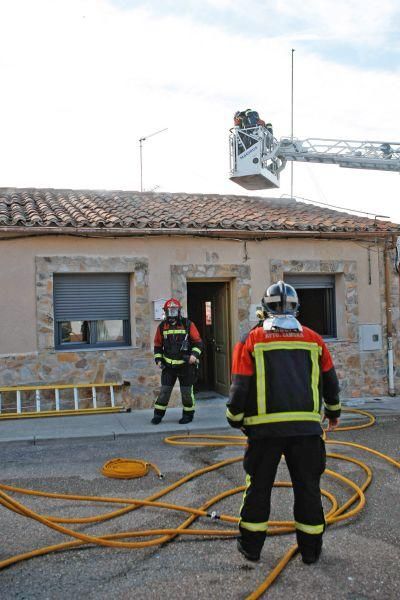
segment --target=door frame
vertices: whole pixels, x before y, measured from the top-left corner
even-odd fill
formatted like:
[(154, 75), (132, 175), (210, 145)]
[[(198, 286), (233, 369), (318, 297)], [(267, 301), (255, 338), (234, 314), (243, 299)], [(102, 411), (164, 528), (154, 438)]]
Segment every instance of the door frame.
[(229, 307), (230, 319), (229, 323), (230, 339), (230, 355), (231, 357), (234, 343), (240, 339), (242, 335), (250, 329), (249, 315), (251, 302), (251, 272), (250, 265), (241, 263), (242, 264), (206, 264), (202, 264), (171, 264), (171, 297), (179, 297), (186, 315), (187, 313), (187, 282), (202, 282), (215, 283), (228, 281), (230, 289)]
[[(232, 289), (235, 281), (231, 278), (226, 277), (220, 278), (216, 277), (210, 278), (204, 277), (186, 278), (186, 302), (187, 300), (187, 288), (188, 284), (205, 284), (211, 286), (221, 284), (226, 284), (226, 318), (227, 322), (226, 337), (225, 343), (226, 343), (227, 354), (226, 358), (227, 366), (225, 375), (229, 387), (231, 365), (232, 361), (233, 347), (234, 345), (232, 331), (232, 300), (233, 296)], [(215, 388), (216, 383), (215, 380), (213, 383)]]

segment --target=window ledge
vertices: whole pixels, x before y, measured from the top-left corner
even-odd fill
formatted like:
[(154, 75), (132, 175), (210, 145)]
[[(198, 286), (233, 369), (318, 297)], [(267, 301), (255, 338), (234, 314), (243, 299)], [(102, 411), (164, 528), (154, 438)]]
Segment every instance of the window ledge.
[(139, 349), (139, 346), (135, 345), (128, 346), (112, 346), (108, 347), (106, 346), (102, 347), (80, 348), (55, 348), (53, 351), (63, 353), (68, 352), (72, 352), (76, 353), (81, 352), (88, 352), (111, 351), (122, 351), (126, 350)]
[(348, 338), (344, 337), (323, 337), (324, 342), (329, 342), (329, 343), (333, 342), (342, 343), (344, 342), (349, 343), (358, 343), (358, 340), (352, 340)]

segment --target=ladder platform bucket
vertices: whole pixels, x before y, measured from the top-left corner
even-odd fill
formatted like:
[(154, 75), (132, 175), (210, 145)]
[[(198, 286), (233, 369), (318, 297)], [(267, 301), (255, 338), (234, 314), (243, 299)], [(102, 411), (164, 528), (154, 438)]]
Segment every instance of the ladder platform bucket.
[(277, 142), (270, 132), (262, 126), (243, 129), (236, 127), (231, 130), (230, 141), (230, 180), (248, 190), (270, 189), (279, 188), (279, 174), (283, 165), (276, 155)]
[(263, 169), (261, 167), (259, 173), (243, 174), (239, 174), (237, 171), (237, 174), (230, 176), (230, 180), (244, 188), (248, 190), (253, 190), (270, 189), (279, 188), (279, 179), (272, 173), (267, 169)]

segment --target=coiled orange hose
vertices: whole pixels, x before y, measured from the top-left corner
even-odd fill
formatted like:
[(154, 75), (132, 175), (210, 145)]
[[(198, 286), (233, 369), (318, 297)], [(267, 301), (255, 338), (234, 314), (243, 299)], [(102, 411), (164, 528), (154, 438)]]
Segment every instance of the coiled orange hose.
[[(198, 508), (157, 501), (162, 497), (194, 478), (243, 460), (241, 456), (222, 461), (201, 469), (196, 470), (144, 500), (133, 498), (117, 498), (50, 493), (0, 484), (0, 503), (6, 508), (37, 521), (75, 540), (44, 547), (11, 557), (0, 562), (0, 570), (18, 562), (60, 550), (88, 544), (121, 548), (137, 548), (158, 545), (171, 540), (180, 535), (187, 535), (215, 537), (236, 537), (238, 517), (222, 514), (217, 516), (218, 520), (235, 525), (228, 529), (189, 529), (190, 525), (200, 517), (214, 517), (215, 513), (210, 513), (208, 509), (226, 497), (243, 492), (245, 486), (239, 486), (223, 492), (210, 499)], [(187, 515), (179, 527), (175, 528), (129, 531), (100, 536), (86, 535), (61, 524), (102, 522), (138, 509), (145, 506), (180, 511)], [(107, 503), (121, 505), (116, 510), (93, 517), (71, 518), (62, 518), (39, 514), (16, 500), (7, 492), (84, 502)], [(350, 462), (359, 466), (367, 476), (360, 486), (337, 472), (327, 469), (325, 473), (339, 481), (355, 493), (343, 504), (339, 505), (334, 495), (323, 489), (322, 493), (330, 501), (331, 507), (325, 518), (328, 525), (355, 516), (365, 505), (364, 493), (372, 479), (372, 471), (366, 464), (357, 459), (334, 453), (327, 453), (328, 457)], [(106, 462), (101, 471), (108, 477), (127, 478), (145, 476), (151, 467), (161, 479), (162, 475), (155, 464), (136, 459), (119, 459)], [(165, 439), (168, 444), (195, 446), (245, 446), (247, 439), (243, 436), (233, 436), (199, 435), (172, 436)], [(248, 596), (246, 600), (256, 600), (268, 589), (298, 550), (297, 545), (293, 545), (257, 589)], [(355, 443), (327, 440), (327, 444), (350, 446), (373, 454), (399, 468), (400, 463), (391, 457), (372, 449)], [(293, 521), (269, 521), (269, 536), (295, 531)], [(337, 428), (337, 432), (370, 427), (375, 421), (374, 416), (365, 411), (348, 410), (368, 417), (368, 423)], [(275, 482), (276, 487), (291, 487), (290, 482)], [(147, 540), (135, 541), (125, 541), (130, 538), (151, 538)]]
[(139, 459), (116, 458), (105, 463), (102, 468), (101, 471), (103, 475), (110, 478), (129, 479), (142, 477), (148, 474), (150, 467), (157, 473), (160, 478), (163, 478), (162, 475), (157, 466), (152, 463)]

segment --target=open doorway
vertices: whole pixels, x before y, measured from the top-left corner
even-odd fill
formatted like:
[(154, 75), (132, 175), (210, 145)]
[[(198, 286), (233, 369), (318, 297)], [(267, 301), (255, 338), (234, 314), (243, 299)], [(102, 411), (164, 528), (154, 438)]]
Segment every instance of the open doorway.
[(231, 360), (230, 351), (231, 347), (230, 338), (230, 305), (229, 301), (230, 293), (229, 282), (187, 282), (187, 296), (188, 316), (196, 325), (204, 343), (204, 348), (199, 368), (198, 378), (194, 391), (206, 392), (213, 391), (223, 395), (228, 395), (230, 380), (230, 364)]

